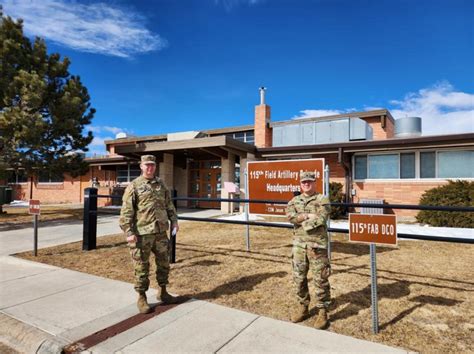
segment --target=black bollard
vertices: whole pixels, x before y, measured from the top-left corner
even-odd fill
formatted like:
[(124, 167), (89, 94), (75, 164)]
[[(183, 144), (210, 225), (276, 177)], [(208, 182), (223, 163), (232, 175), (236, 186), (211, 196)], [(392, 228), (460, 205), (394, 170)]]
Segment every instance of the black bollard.
[(97, 227), (97, 188), (86, 188), (84, 191), (84, 203), (83, 226), (83, 243), (82, 250), (91, 250), (96, 249)]

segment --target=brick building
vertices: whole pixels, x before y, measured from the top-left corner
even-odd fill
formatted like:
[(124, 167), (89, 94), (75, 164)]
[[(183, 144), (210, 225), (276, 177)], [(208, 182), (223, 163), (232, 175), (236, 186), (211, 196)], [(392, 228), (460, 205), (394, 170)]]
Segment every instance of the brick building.
[[(103, 158), (88, 158), (90, 170), (86, 175), (76, 178), (66, 176), (62, 179), (35, 178), (33, 185), (33, 197), (45, 203), (80, 203), (83, 198), (83, 189), (90, 186), (93, 177), (97, 177), (100, 184), (99, 194), (121, 194), (127, 183), (140, 174), (138, 160), (142, 154), (154, 154), (157, 158), (159, 175), (169, 187), (177, 190), (178, 196), (205, 197), (228, 197), (222, 186), (224, 182), (240, 182), (240, 172), (246, 168), (247, 161), (264, 160), (324, 158), (330, 169), (330, 180), (342, 183), (348, 201), (358, 202), (362, 199), (382, 199), (387, 203), (417, 204), (421, 195), (427, 190), (446, 183), (450, 179), (474, 179), (474, 133), (449, 135), (421, 136), (421, 118), (406, 118), (395, 120), (388, 110), (384, 109), (313, 118), (296, 119), (272, 122), (270, 106), (266, 104), (262, 89), (260, 104), (255, 107), (254, 125), (199, 131), (192, 131), (140, 137), (123, 137), (105, 142), (109, 155)], [(15, 199), (28, 199), (31, 185), (23, 176), (12, 176), (9, 181), (15, 188)], [(187, 206), (206, 208), (219, 208), (219, 202), (195, 202)], [(396, 210), (398, 215), (415, 215), (416, 211)], [(102, 199), (101, 204), (112, 204), (111, 200)], [(228, 206), (222, 205), (223, 211)]]

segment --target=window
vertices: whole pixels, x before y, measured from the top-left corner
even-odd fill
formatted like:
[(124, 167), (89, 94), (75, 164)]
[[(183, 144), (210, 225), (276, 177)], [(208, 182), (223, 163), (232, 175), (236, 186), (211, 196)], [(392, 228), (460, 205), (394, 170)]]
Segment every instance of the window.
[(474, 178), (474, 150), (469, 151), (452, 151), (438, 152), (438, 178)]
[(231, 134), (229, 134), (227, 135), (239, 141), (244, 142), (251, 144), (255, 143), (254, 142), (254, 131), (249, 131), (245, 132), (238, 132)]
[(420, 178), (435, 178), (436, 176), (436, 164), (435, 160), (436, 154), (435, 152), (420, 152)]
[(367, 177), (367, 155), (362, 155), (358, 156), (355, 156), (355, 179), (366, 179)]
[(141, 175), (141, 169), (140, 171), (139, 165), (128, 165), (126, 166), (121, 166), (117, 167), (117, 182), (120, 183), (126, 183), (130, 182)]
[(246, 135), (245, 142), (248, 143), (253, 144), (254, 142), (254, 131), (248, 131), (247, 133), (246, 131)]
[(39, 173), (38, 178), (38, 182), (41, 183), (62, 183), (64, 182), (64, 178), (62, 174), (58, 174), (48, 171), (44, 171), (44, 170)]
[(7, 182), (10, 184), (15, 184), (24, 183), (28, 182), (28, 177), (25, 172), (24, 170), (20, 170), (16, 171), (8, 171)]
[(382, 178), (399, 178), (399, 156), (396, 154), (388, 154), (386, 155), (369, 155), (368, 162), (368, 178), (375, 178), (373, 179)]
[(245, 142), (245, 132), (238, 132), (233, 134), (233, 138), (240, 141)]
[(411, 152), (405, 152), (398, 154), (380, 154), (354, 155), (354, 180), (369, 179), (413, 179), (418, 178), (422, 179), (431, 178), (474, 178), (474, 150), (459, 150), (455, 151), (433, 151)]
[(405, 178), (414, 178), (416, 177), (415, 170), (415, 153), (401, 153), (400, 156), (400, 178), (404, 179)]
[(130, 166), (130, 170), (129, 175), (130, 176), (129, 181), (131, 181), (133, 180), (141, 175), (141, 168), (140, 170), (139, 166)]

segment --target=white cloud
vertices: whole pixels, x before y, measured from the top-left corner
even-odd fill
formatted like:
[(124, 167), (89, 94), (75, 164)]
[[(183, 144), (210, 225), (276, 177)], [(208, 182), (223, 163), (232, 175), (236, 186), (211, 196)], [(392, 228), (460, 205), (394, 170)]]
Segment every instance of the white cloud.
[(409, 93), (401, 100), (392, 100), (390, 103), (394, 106), (390, 110), (395, 119), (404, 117), (417, 116), (422, 118), (422, 127), (423, 135), (435, 135), (474, 132), (474, 94), (456, 91), (450, 83), (446, 82), (441, 82), (431, 87), (422, 89), (415, 93)]
[(130, 57), (137, 54), (163, 49), (167, 44), (166, 40), (144, 27), (145, 17), (130, 9), (124, 9), (104, 3), (80, 4), (74, 1), (68, 0), (5, 0), (3, 4), (4, 13), (14, 18), (22, 18), (24, 22), (24, 29), (26, 34), (41, 37), (67, 47), (80, 51), (122, 57)]
[(109, 136), (111, 132), (114, 136), (118, 133), (123, 132), (129, 135), (132, 133), (130, 130), (122, 128), (111, 126), (97, 126), (91, 125), (87, 127), (87, 131), (92, 131), (94, 135), (92, 142), (88, 145), (89, 151), (87, 152), (87, 156), (107, 155), (108, 154), (105, 147), (105, 140), (111, 140), (116, 139), (112, 136)]
[(337, 115), (345, 113), (349, 113), (355, 111), (355, 110), (356, 109), (353, 108), (345, 110), (323, 109), (311, 109), (301, 110), (299, 115), (297, 116), (292, 117), (291, 119), (300, 119), (307, 118), (322, 117), (334, 115)]
[(214, 0), (215, 4), (224, 6), (224, 8), (228, 11), (229, 11), (238, 6), (245, 5), (254, 6), (252, 5), (257, 5), (264, 2), (266, 0)]
[(87, 151), (86, 155), (91, 157), (96, 156), (101, 156), (109, 154), (106, 150), (105, 145), (105, 140), (110, 140), (114, 138), (107, 136), (102, 137), (98, 136), (94, 136), (92, 142), (88, 145), (89, 151)]
[(101, 147), (103, 146), (105, 150), (105, 141), (108, 140), (112, 140), (115, 138), (108, 136), (101, 137), (99, 136), (94, 136), (93, 140), (90, 144), (89, 146), (90, 148), (95, 147), (93, 148)]
[(364, 111), (379, 110), (385, 109), (385, 107), (371, 106), (365, 106), (364, 109)]
[(103, 156), (108, 154), (106, 149), (105, 148), (105, 140), (109, 140), (114, 138), (108, 136), (102, 137), (98, 136), (94, 136), (94, 138), (88, 147), (89, 149), (86, 154), (88, 156)]
[[(417, 92), (409, 92), (402, 100), (391, 100), (386, 108), (388, 108), (395, 119), (414, 116), (422, 118), (422, 129), (423, 135), (438, 135), (474, 132), (474, 94), (455, 90), (453, 86), (448, 82), (441, 82), (431, 87), (421, 89)], [(330, 109), (308, 109), (300, 111), (299, 115), (291, 119), (297, 119), (313, 117), (318, 117), (341, 114), (357, 111), (365, 111), (382, 109), (381, 107), (367, 106), (362, 109), (355, 109), (353, 108), (344, 110)]]
[(92, 131), (94, 133), (99, 133), (108, 132), (114, 134), (116, 134), (120, 132), (128, 132), (128, 129), (121, 128), (117, 127), (109, 126), (96, 126), (90, 125), (88, 128), (88, 130)]

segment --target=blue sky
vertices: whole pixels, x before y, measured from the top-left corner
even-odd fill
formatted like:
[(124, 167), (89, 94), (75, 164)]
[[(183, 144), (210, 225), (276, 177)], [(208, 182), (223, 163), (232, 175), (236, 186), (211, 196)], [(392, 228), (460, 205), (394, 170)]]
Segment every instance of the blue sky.
[(23, 1), (3, 0), (4, 12), (14, 18), (23, 17), (26, 35), (45, 37), (50, 52), (58, 52), (72, 59), (71, 73), (79, 75), (90, 92), (92, 105), (97, 111), (91, 129), (96, 137), (91, 147), (91, 153), (104, 153), (103, 141), (122, 131), (136, 135), (145, 135), (253, 124), (254, 106), (259, 102), (258, 86), (267, 86), (267, 102), (272, 108), (272, 121), (378, 108), (388, 108), (396, 118), (415, 115), (423, 118), (424, 135), (474, 132), (474, 1), (468, 0), (351, 0), (203, 0), (111, 1), (27, 0)]

